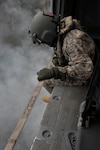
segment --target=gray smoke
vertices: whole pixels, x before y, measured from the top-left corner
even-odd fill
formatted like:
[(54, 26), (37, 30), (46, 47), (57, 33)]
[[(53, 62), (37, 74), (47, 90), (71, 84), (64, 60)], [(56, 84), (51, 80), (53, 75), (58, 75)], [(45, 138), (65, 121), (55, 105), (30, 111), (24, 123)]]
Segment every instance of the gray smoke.
[[(16, 0), (18, 1), (10, 0), (0, 1), (0, 2), (0, 150), (4, 150), (3, 149), (7, 141), (7, 140), (15, 127), (27, 104), (32, 95), (33, 92), (38, 82), (36, 73), (41, 69), (47, 65), (49, 60), (52, 55), (49, 47), (45, 45), (44, 46), (40, 45), (33, 45), (32, 41), (28, 34), (28, 31), (33, 17), (36, 12), (43, 10), (44, 4), (46, 9), (50, 8), (49, 7), (49, 1), (46, 3), (43, 2), (43, 0)], [(28, 120), (14, 149), (15, 150), (28, 150), (30, 147), (34, 138), (35, 137), (39, 127), (39, 124), (46, 106), (41, 99), (42, 95), (47, 94), (43, 88), (34, 107)]]

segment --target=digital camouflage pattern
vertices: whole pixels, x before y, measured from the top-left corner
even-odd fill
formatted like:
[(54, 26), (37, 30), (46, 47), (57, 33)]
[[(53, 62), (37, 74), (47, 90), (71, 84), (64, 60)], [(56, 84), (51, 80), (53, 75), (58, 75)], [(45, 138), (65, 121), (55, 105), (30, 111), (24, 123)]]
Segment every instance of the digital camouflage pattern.
[[(66, 79), (65, 81), (61, 81), (60, 79), (55, 80), (55, 79), (46, 80), (44, 83), (44, 87), (51, 93), (54, 86), (57, 85), (82, 85), (86, 84), (86, 81), (90, 78), (93, 71), (93, 59), (95, 51), (95, 46), (94, 42), (88, 34), (78, 29), (73, 29), (66, 33), (64, 40), (63, 39), (62, 50), (63, 57), (62, 61), (64, 61), (65, 65), (63, 66), (58, 66), (59, 71), (66, 73)], [(59, 51), (56, 50), (55, 54), (56, 56), (53, 56), (57, 58), (57, 55), (60, 56)], [(66, 60), (68, 61), (65, 61)], [(65, 63), (66, 62), (68, 63)]]

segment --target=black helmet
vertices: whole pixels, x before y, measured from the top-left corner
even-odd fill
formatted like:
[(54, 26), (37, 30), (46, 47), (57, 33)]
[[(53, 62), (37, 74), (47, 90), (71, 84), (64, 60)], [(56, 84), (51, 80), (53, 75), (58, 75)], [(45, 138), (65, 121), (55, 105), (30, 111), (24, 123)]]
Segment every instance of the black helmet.
[(36, 14), (33, 19), (32, 24), (30, 28), (29, 33), (31, 34), (33, 41), (33, 43), (45, 43), (52, 47), (54, 46), (57, 40), (57, 18), (53, 15), (41, 12), (40, 12)]

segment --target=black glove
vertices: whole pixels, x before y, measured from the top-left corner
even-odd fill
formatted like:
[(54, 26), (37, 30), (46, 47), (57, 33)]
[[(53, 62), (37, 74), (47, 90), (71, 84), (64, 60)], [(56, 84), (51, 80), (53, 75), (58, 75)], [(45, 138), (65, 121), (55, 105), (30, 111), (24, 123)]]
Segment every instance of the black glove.
[(66, 77), (67, 76), (63, 73), (59, 71), (57, 67), (53, 67), (52, 69), (45, 68), (41, 70), (37, 73), (38, 77), (39, 82), (40, 81), (53, 78), (55, 79), (59, 79), (64, 80)]
[(59, 66), (58, 58), (56, 57), (54, 57), (52, 61), (55, 66)]
[(52, 61), (55, 66), (62, 66), (62, 67), (66, 65), (68, 65), (69, 59), (68, 55), (67, 57), (66, 55), (66, 60), (64, 56), (63, 55), (62, 59), (62, 63), (63, 64), (59, 65), (58, 58), (56, 57), (54, 57)]

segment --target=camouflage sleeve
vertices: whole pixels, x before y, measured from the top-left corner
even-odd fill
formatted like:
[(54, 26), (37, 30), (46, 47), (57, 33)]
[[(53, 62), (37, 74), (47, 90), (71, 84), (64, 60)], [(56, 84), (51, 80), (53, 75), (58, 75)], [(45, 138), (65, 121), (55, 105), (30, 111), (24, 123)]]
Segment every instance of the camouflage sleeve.
[(72, 80), (70, 79), (74, 80), (72, 79), (79, 80), (87, 80), (91, 75), (93, 71), (93, 64), (90, 58), (88, 58), (88, 55), (83, 55), (86, 57), (84, 59), (80, 58), (81, 59), (73, 64), (63, 67), (58, 67), (58, 68), (61, 72), (66, 73), (66, 75), (67, 79)]
[(69, 33), (67, 35), (64, 40), (64, 42), (62, 50), (65, 57), (69, 57), (69, 62), (67, 66), (62, 67), (58, 67), (58, 68), (61, 72), (66, 73), (67, 79), (68, 80), (79, 80), (86, 81), (91, 75), (93, 71), (93, 64), (92, 59), (94, 54), (95, 46), (94, 42), (93, 41), (87, 34), (82, 31), (76, 29), (74, 30), (73, 30)]

